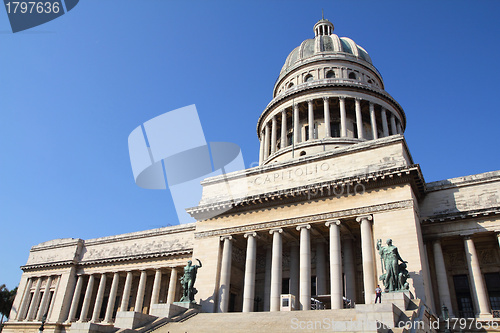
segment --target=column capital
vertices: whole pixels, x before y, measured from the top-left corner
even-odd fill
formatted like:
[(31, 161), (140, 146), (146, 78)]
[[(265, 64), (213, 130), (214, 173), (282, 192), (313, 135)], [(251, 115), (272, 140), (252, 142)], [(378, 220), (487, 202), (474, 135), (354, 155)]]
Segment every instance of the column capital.
[(304, 228), (308, 230), (311, 229), (311, 225), (309, 224), (300, 224), (302, 225), (297, 225), (296, 228), (296, 230), (300, 231), (300, 230)]
[(344, 100), (348, 97), (346, 96), (339, 96), (337, 97), (341, 100)]
[(300, 103), (296, 102), (298, 103), (294, 103), (293, 106), (294, 109), (298, 109), (298, 104)]
[(225, 241), (226, 239), (230, 241), (234, 240), (233, 239), (232, 235), (223, 235), (225, 236), (220, 236), (220, 241)]
[(369, 101), (369, 106), (372, 110), (374, 107), (374, 103), (371, 101)]
[(248, 233), (244, 233), (244, 238), (247, 238), (251, 236), (255, 238), (257, 238), (257, 233), (255, 232), (246, 232)]
[(282, 109), (281, 112), (282, 114), (286, 114), (286, 109)]
[(355, 97), (355, 101), (358, 101), (359, 102), (363, 100), (361, 97)]
[(325, 225), (328, 227), (335, 225), (339, 226), (341, 223), (341, 221), (337, 219), (333, 220), (331, 220), (326, 222)]
[(269, 230), (269, 234), (274, 234), (276, 232), (280, 233), (279, 234), (283, 233), (283, 229), (281, 228), (274, 228)]
[(459, 236), (462, 236), (464, 240), (470, 240), (472, 239), (472, 235), (474, 234), (462, 234)]
[(324, 96), (322, 97), (323, 101), (328, 101), (329, 100), (329, 96)]
[(310, 104), (312, 104), (313, 100), (314, 99), (307, 99), (307, 103)]
[(373, 219), (372, 215), (366, 215), (362, 216), (356, 217), (356, 221), (358, 222), (362, 222), (364, 220), (372, 221)]

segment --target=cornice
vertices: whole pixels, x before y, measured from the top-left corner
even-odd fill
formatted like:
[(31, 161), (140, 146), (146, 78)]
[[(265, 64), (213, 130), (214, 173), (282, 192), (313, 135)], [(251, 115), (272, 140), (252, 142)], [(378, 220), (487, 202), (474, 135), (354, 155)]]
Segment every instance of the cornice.
[(26, 271), (58, 267), (71, 266), (84, 266), (123, 262), (138, 260), (142, 260), (154, 258), (160, 258), (176, 256), (190, 254), (194, 251), (192, 248), (187, 248), (181, 250), (143, 254), (127, 256), (123, 256), (100, 259), (84, 261), (79, 262), (74, 260), (63, 261), (21, 266), (22, 271)]
[(383, 211), (402, 209), (412, 208), (414, 204), (413, 200), (409, 199), (409, 200), (396, 201), (394, 202), (368, 206), (343, 210), (335, 212), (323, 214), (312, 215), (299, 218), (295, 218), (265, 222), (235, 227), (224, 228), (215, 230), (200, 232), (195, 232), (195, 239), (201, 238), (220, 236), (233, 234), (237, 234), (255, 231), (259, 231), (273, 229), (286, 226), (292, 226), (305, 223), (326, 222), (327, 220), (345, 218), (375, 213)]
[(424, 217), (421, 219), (423, 223), (431, 223), (429, 224), (435, 223), (452, 221), (457, 220), (471, 219), (473, 218), (489, 216), (500, 215), (500, 206), (496, 207), (493, 207), (482, 209), (473, 210), (456, 212), (452, 213), (442, 214), (433, 215), (433, 216)]

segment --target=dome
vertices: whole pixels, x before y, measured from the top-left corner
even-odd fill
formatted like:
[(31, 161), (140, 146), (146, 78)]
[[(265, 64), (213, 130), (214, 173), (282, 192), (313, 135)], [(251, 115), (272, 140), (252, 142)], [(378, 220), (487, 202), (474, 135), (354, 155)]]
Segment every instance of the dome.
[(307, 62), (309, 60), (317, 60), (317, 58), (347, 58), (352, 59), (353, 57), (365, 62), (372, 64), (371, 59), (365, 49), (355, 43), (352, 39), (345, 37), (339, 37), (333, 33), (333, 25), (329, 20), (322, 19), (316, 23), (314, 27), (315, 35), (315, 39), (308, 39), (304, 41), (290, 53), (286, 59), (285, 63), (281, 70), (280, 74), (283, 74), (296, 65)]

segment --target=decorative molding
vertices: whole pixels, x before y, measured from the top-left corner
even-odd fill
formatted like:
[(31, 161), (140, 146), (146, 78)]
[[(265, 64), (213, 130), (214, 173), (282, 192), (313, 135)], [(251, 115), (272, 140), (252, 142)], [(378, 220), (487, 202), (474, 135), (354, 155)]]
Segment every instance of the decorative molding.
[(422, 222), (434, 223), (438, 222), (442, 222), (456, 220), (469, 219), (479, 217), (487, 216), (496, 215), (500, 214), (500, 206), (496, 207), (492, 207), (483, 209), (472, 210), (468, 211), (461, 211), (452, 213), (435, 215), (427, 217), (422, 217)]
[(181, 250), (176, 251), (162, 252), (129, 256), (107, 258), (101, 259), (92, 260), (80, 262), (74, 261), (66, 261), (46, 263), (41, 264), (27, 265), (21, 266), (22, 271), (27, 271), (37, 269), (53, 267), (70, 266), (84, 266), (104, 264), (118, 262), (122, 262), (136, 260), (141, 260), (155, 258), (159, 258), (185, 255), (193, 253), (193, 248)]
[[(269, 202), (286, 199), (293, 200), (297, 197), (314, 195), (315, 198), (333, 196), (337, 194), (336, 189), (347, 185), (356, 186), (359, 184), (366, 185), (380, 181), (387, 182), (394, 184), (407, 180), (414, 186), (415, 192), (422, 194), (425, 192), (425, 186), (419, 165), (414, 165), (375, 171), (370, 173), (337, 179), (330, 181), (326, 181), (280, 190), (252, 195), (247, 197), (217, 202), (186, 209), (190, 215), (200, 220), (204, 220), (204, 212), (210, 212), (210, 218), (214, 217), (213, 212), (217, 210), (222, 210), (230, 214), (228, 209), (237, 209), (243, 206), (258, 205)], [(279, 203), (283, 204), (283, 200)]]
[(239, 234), (252, 231), (259, 231), (271, 229), (270, 232), (277, 228), (288, 226), (293, 226), (298, 224), (320, 222), (325, 222), (326, 220), (337, 219), (369, 214), (385, 211), (412, 208), (414, 204), (413, 200), (409, 199), (410, 200), (405, 200), (382, 204), (362, 207), (358, 208), (348, 209), (330, 213), (313, 215), (299, 218), (294, 218), (276, 221), (265, 222), (249, 225), (237, 227), (226, 228), (209, 231), (199, 232), (195, 232), (195, 239), (207, 237), (220, 236), (224, 235)]

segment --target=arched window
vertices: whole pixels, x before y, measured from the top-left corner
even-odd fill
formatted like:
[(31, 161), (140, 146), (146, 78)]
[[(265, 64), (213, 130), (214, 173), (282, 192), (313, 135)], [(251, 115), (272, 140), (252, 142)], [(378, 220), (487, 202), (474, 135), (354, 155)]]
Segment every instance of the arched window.
[(350, 72), (352, 73), (349, 73), (348, 78), (351, 79), (356, 79), (356, 74), (354, 72)]
[(335, 78), (335, 74), (334, 71), (330, 70), (326, 73), (326, 78)]
[(305, 151), (301, 151), (300, 154), (300, 156), (305, 156), (306, 154), (306, 152)]
[(367, 82), (367, 83), (372, 84), (373, 84), (373, 82), (370, 78)]
[(309, 82), (313, 81), (313, 76), (310, 74), (308, 74), (305, 78), (304, 80), (305, 82)]
[(292, 88), (294, 86), (293, 82), (290, 82), (288, 85), (288, 89)]

